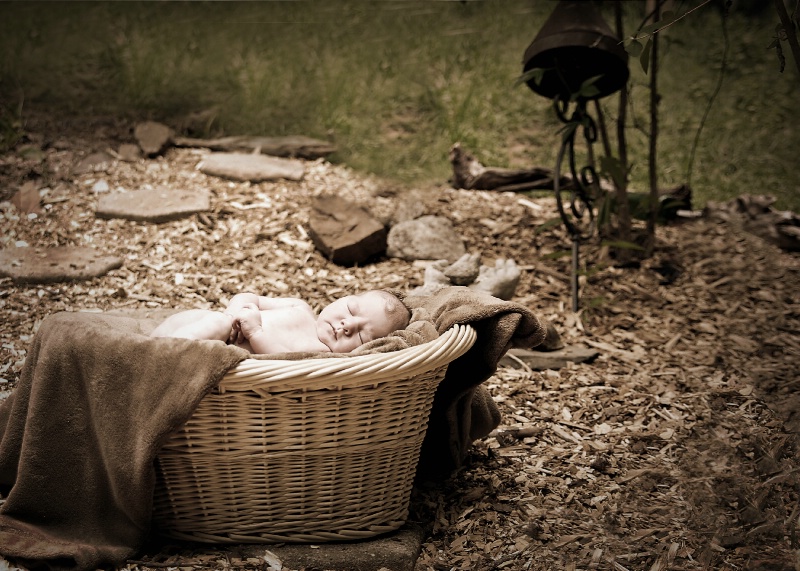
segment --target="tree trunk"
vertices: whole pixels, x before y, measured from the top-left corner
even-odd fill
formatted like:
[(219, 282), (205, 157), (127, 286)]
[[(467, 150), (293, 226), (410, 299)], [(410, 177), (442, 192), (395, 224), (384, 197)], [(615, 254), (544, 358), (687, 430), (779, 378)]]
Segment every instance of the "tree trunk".
[[(618, 230), (618, 236), (620, 240), (628, 243), (632, 242), (631, 231), (631, 219), (627, 195), (628, 161), (626, 137), (625, 133), (628, 101), (628, 88), (627, 83), (621, 90), (619, 96), (617, 126), (617, 149), (620, 166), (624, 175), (624, 181), (615, 181)], [(622, 15), (622, 5), (621, 0), (615, 0), (615, 24), (617, 37), (624, 38), (624, 33)], [(620, 249), (618, 255), (621, 264), (629, 261), (632, 253), (629, 249)]]
[[(649, 213), (647, 221), (645, 250), (648, 257), (652, 255), (655, 245), (655, 235), (659, 204), (657, 161), (658, 115), (658, 104), (660, 99), (657, 88), (659, 33), (652, 35), (651, 59), (649, 68), (650, 84), (650, 127), (648, 168), (649, 178)], [(653, 21), (657, 22), (660, 18), (662, 0), (655, 0), (655, 6), (653, 10)]]

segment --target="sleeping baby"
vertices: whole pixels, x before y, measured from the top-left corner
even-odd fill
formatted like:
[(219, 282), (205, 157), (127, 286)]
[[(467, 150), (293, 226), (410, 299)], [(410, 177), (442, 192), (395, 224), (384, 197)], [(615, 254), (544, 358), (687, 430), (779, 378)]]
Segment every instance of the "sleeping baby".
[(218, 340), (239, 346), (253, 353), (262, 354), (289, 352), (322, 352), (349, 353), (363, 344), (407, 327), (411, 313), (396, 295), (386, 290), (371, 290), (357, 295), (349, 295), (336, 300), (324, 308), (316, 316), (308, 302), (295, 298), (274, 298), (251, 293), (239, 293), (232, 298), (224, 311), (193, 309), (180, 312), (168, 317), (150, 334), (154, 337), (174, 337), (192, 339)]

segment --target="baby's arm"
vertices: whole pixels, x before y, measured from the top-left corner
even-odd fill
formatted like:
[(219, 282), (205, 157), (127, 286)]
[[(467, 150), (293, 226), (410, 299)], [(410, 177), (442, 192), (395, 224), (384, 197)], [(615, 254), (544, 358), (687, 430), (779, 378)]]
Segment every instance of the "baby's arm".
[(234, 315), (234, 325), (232, 329), (232, 337), (236, 337), (232, 342), (237, 342), (245, 340), (249, 342), (254, 353), (266, 353), (270, 352), (268, 336), (262, 327), (261, 311), (257, 305), (253, 303), (244, 303)]
[(261, 310), (265, 310), (290, 307), (295, 306), (306, 305), (306, 302), (297, 298), (260, 296), (254, 293), (245, 292), (234, 295), (229, 302), (225, 312), (230, 315), (234, 315), (247, 304), (252, 304)]

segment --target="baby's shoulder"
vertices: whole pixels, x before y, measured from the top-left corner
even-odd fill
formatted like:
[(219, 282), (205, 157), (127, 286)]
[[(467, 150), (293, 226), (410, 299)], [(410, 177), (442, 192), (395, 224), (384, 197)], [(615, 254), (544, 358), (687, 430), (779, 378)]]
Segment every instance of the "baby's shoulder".
[(295, 300), (297, 302), (271, 307), (261, 313), (270, 314), (275, 316), (280, 315), (286, 316), (287, 319), (293, 316), (296, 318), (304, 318), (309, 317), (315, 320), (316, 316), (313, 309), (310, 304), (302, 300)]

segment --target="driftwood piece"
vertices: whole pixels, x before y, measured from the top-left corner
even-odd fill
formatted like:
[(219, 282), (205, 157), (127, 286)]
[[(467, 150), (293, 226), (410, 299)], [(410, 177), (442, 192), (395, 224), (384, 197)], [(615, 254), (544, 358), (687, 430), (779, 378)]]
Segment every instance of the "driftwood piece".
[(582, 363), (591, 362), (601, 353), (597, 350), (579, 345), (569, 345), (560, 349), (547, 352), (535, 351), (517, 348), (510, 349), (500, 362), (500, 366), (506, 366), (518, 369), (521, 365), (535, 371), (541, 371), (549, 369), (556, 370), (565, 367), (570, 363)]
[[(462, 148), (459, 142), (450, 149), (449, 157), (453, 170), (453, 177), (451, 183), (454, 188), (461, 188), (469, 190), (489, 190), (517, 192), (540, 189), (550, 190), (554, 187), (553, 173), (551, 169), (536, 167), (525, 169), (514, 169), (484, 166), (473, 156)], [(571, 177), (562, 175), (560, 182), (561, 188), (572, 188), (572, 183)]]
[(265, 137), (264, 136), (231, 136), (213, 139), (204, 139), (184, 137), (178, 137), (174, 139), (175, 146), (188, 147), (207, 148), (214, 151), (239, 152), (258, 152), (263, 154), (281, 157), (290, 157), (308, 159), (314, 159), (327, 156), (334, 152), (337, 148), (329, 142), (303, 136)]

